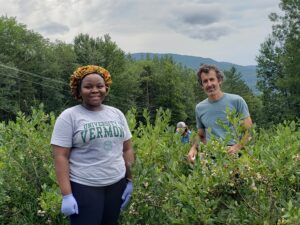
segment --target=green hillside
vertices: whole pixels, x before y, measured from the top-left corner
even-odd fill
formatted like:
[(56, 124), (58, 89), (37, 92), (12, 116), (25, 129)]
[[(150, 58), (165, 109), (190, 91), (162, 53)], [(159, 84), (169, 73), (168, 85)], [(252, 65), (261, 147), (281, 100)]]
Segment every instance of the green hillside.
[(138, 60), (148, 57), (153, 58), (155, 55), (159, 57), (162, 57), (167, 55), (172, 57), (176, 62), (182, 64), (182, 65), (192, 69), (197, 70), (201, 64), (214, 64), (216, 65), (223, 70), (228, 70), (233, 66), (242, 74), (242, 78), (253, 91), (257, 92), (256, 85), (257, 78), (256, 75), (256, 67), (255, 65), (243, 66), (231, 63), (225, 62), (219, 62), (209, 58), (198, 57), (194, 56), (183, 55), (168, 53), (164, 54), (156, 53), (133, 53), (131, 55), (133, 59)]

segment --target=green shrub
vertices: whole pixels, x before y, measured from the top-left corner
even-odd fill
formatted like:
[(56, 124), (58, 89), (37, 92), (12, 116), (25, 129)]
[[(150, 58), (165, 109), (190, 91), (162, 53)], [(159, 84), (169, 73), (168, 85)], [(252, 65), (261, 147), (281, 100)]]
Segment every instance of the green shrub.
[[(0, 163), (1, 167), (0, 174), (0, 224), (26, 224), (30, 225), (39, 224), (61, 224), (62, 218), (57, 210), (54, 214), (44, 212), (41, 206), (42, 198), (46, 195), (47, 187), (53, 187), (54, 184), (57, 191), (57, 186), (55, 182), (50, 143), (50, 136), (55, 119), (53, 115), (47, 115), (43, 112), (42, 105), (40, 109), (33, 109), (31, 116), (26, 117), (23, 113), (19, 113), (15, 122), (11, 121), (6, 124), (1, 123), (0, 132), (1, 139), (0, 148)], [(50, 205), (55, 201), (46, 203)], [(55, 193), (52, 188), (52, 195)]]
[[(214, 139), (204, 146), (198, 156), (194, 165), (187, 164), (186, 157), (190, 146), (181, 144), (179, 138), (174, 133), (174, 127), (169, 126), (170, 112), (158, 110), (156, 117), (155, 125), (150, 124), (147, 113), (144, 113), (147, 123), (141, 124), (134, 131), (137, 137), (133, 141), (135, 145), (136, 161), (134, 169), (134, 183), (135, 187), (131, 203), (127, 210), (122, 213), (121, 224), (230, 224), (276, 224), (284, 221), (285, 224), (296, 224), (300, 219), (299, 215), (300, 199), (299, 191), (300, 187), (299, 172), (300, 158), (300, 140), (299, 123), (293, 122), (276, 125), (270, 130), (260, 130), (258, 134), (252, 131), (252, 140), (239, 157), (232, 157), (227, 154), (225, 144)], [(234, 125), (239, 126), (238, 119), (231, 118)], [(242, 130), (236, 127), (237, 137)], [(287, 207), (291, 203), (293, 207)]]
[[(268, 130), (252, 130), (252, 140), (245, 148), (239, 157), (231, 157), (226, 152), (226, 146), (221, 142), (213, 140), (202, 146), (194, 164), (189, 164), (186, 159), (190, 146), (181, 143), (180, 136), (175, 134), (175, 127), (170, 125), (171, 112), (158, 109), (156, 116), (155, 123), (151, 125), (148, 111), (144, 111), (145, 124), (136, 122), (136, 110), (127, 113), (127, 117), (130, 128), (133, 132), (133, 141), (136, 159), (133, 170), (134, 178), (134, 191), (130, 205), (121, 214), (120, 223), (125, 225), (140, 224), (159, 225), (170, 224), (262, 224), (266, 225), (279, 224), (298, 224), (300, 217), (300, 139), (299, 122), (287, 122), (274, 126)], [(50, 144), (50, 139), (55, 119), (52, 114), (46, 115), (41, 108), (32, 110), (32, 116), (26, 116), (19, 112), (16, 122), (0, 123), (0, 224), (22, 224), (26, 225), (55, 224), (67, 224), (67, 220), (60, 214), (60, 208), (61, 198), (55, 176)], [(235, 126), (239, 126), (238, 121), (232, 121)], [(236, 127), (237, 137), (241, 130)]]

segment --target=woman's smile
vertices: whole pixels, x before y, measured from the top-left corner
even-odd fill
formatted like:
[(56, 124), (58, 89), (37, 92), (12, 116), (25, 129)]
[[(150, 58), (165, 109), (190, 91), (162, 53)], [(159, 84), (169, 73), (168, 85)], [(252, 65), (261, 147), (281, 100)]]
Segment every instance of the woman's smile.
[(90, 110), (95, 111), (96, 111), (100, 110), (102, 102), (103, 102), (107, 94), (107, 88), (105, 84), (104, 79), (98, 74), (90, 74), (88, 75), (87, 75), (83, 78), (80, 90), (82, 101), (83, 106)]

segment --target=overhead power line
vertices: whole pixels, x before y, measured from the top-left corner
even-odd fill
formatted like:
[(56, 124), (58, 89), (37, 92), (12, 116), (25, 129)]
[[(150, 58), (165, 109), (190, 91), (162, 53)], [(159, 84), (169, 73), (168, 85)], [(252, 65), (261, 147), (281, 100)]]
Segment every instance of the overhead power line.
[(8, 66), (4, 64), (0, 63), (0, 67), (7, 68), (5, 69), (10, 69), (15, 71), (20, 72), (24, 74), (30, 75), (36, 77), (47, 80), (51, 82), (53, 82), (58, 83), (63, 85), (68, 86), (68, 84), (64, 82), (50, 78), (41, 76), (41, 75), (36, 74), (31, 72), (26, 72), (28, 71), (21, 70), (17, 68)]
[(20, 80), (29, 82), (42, 86), (54, 89), (59, 91), (63, 91), (60, 89), (55, 88), (55, 86), (51, 86), (43, 84), (29, 80), (22, 78), (7, 74), (4, 74), (0, 72), (0, 76), (1, 75), (13, 78)]

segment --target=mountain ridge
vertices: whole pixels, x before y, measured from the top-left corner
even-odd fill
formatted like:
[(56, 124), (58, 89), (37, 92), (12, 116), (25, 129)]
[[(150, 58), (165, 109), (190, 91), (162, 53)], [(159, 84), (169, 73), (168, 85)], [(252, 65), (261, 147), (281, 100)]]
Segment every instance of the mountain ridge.
[(250, 65), (244, 66), (228, 62), (220, 62), (210, 58), (206, 58), (198, 56), (193, 56), (185, 55), (170, 53), (150, 53), (141, 52), (137, 53), (134, 53), (130, 54), (134, 60), (138, 60), (145, 59), (148, 55), (148, 57), (152, 58), (156, 56), (160, 58), (166, 56), (171, 56), (174, 60), (175, 62), (192, 69), (196, 71), (200, 66), (202, 64), (213, 64), (217, 66), (222, 70), (228, 70), (232, 67), (234, 66), (237, 70), (237, 71), (241, 73), (242, 77), (242, 78), (251, 89), (255, 92), (257, 92), (256, 85), (257, 78), (256, 73), (256, 65)]

